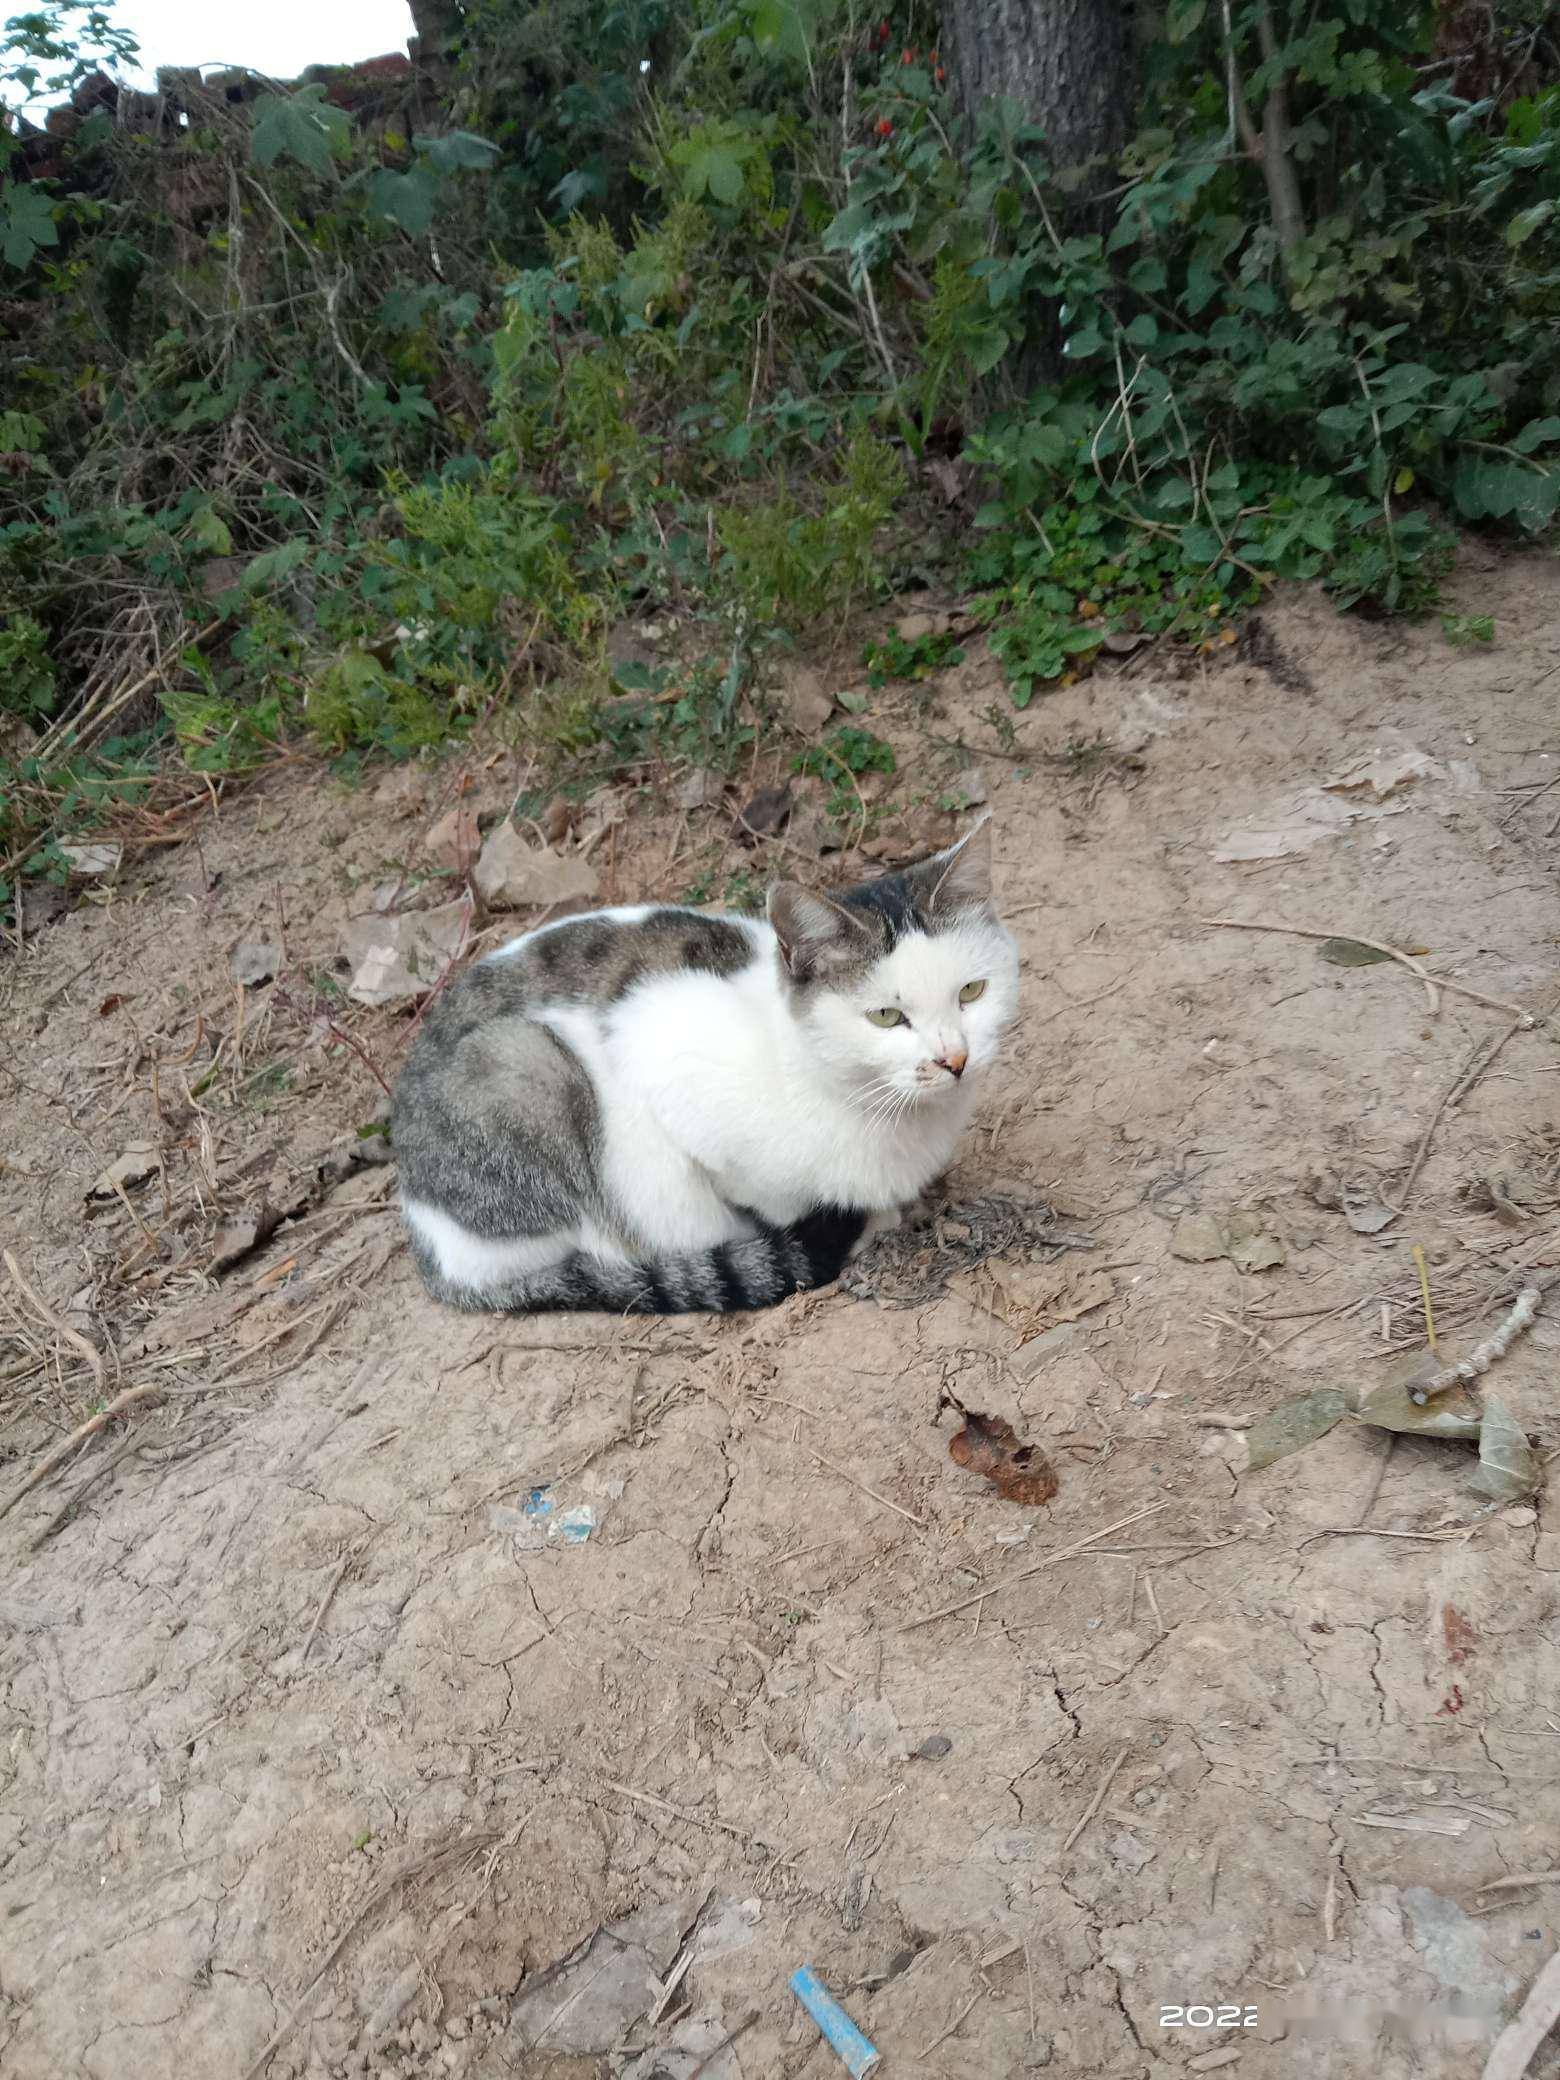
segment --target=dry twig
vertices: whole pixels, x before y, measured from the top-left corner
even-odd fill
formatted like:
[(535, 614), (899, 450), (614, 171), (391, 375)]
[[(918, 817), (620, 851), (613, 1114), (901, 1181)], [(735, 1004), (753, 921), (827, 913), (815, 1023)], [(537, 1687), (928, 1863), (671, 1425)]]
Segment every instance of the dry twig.
[(18, 1290), (47, 1325), (84, 1358), (94, 1374), (100, 1393), (108, 1393), (107, 1382), (102, 1356), (90, 1341), (68, 1325), (56, 1311), (47, 1305), (21, 1271), (16, 1258), (10, 1250), (4, 1250), (3, 1260), (8, 1273)]
[(81, 1425), (48, 1453), (22, 1482), (0, 1505), (0, 1519), (4, 1518), (12, 1508), (71, 1456), (77, 1447), (89, 1439), (116, 1417), (132, 1406), (161, 1397), (166, 1390), (160, 1383), (146, 1383), (122, 1390), (112, 1401)]
[(1117, 1755), (1107, 1770), (1099, 1785), (1093, 1798), (1062, 1844), (1060, 1854), (1065, 1855), (1071, 1850), (1101, 1807), (1113, 1781), (1127, 1758), (1129, 1750), (1123, 1749)]
[(1000, 1580), (930, 1612), (904, 1622), (898, 1629), (908, 1631), (958, 1613), (1023, 1581), (1051, 1566), (1095, 1546), (1118, 1531), (1166, 1509), (1171, 1504), (1164, 1502), (1149, 1506), (1117, 1521), (1071, 1546), (1049, 1554)]
[(1415, 958), (1399, 948), (1361, 936), (1351, 930), (1342, 931), (1300, 927), (1268, 921), (1205, 918), (1200, 921), (1208, 927), (1270, 932), (1320, 941), (1342, 938), (1352, 940), (1403, 966), (1419, 980), (1426, 990), (1430, 1012), (1439, 1010), (1438, 992), (1444, 990), (1506, 1013), (1515, 1019), (1518, 1029), (1530, 1029), (1549, 1022), (1549, 1014), (1535, 1013), (1509, 1000), (1488, 995), (1462, 983), (1428, 973)]
[(1410, 1398), (1421, 1406), (1432, 1397), (1459, 1383), (1472, 1381), (1486, 1372), (1505, 1355), (1513, 1341), (1530, 1327), (1539, 1310), (1544, 1296), (1560, 1279), (1560, 1272), (1555, 1272), (1533, 1284), (1524, 1286), (1508, 1313), (1490, 1334), (1478, 1343), (1465, 1359), (1442, 1368), (1423, 1381), (1415, 1382), (1410, 1388)]
[(806, 1446), (799, 1447), (820, 1465), (851, 1485), (874, 1501), (896, 1513), (919, 1528), (926, 1528), (926, 1519), (916, 1514), (860, 1481), (843, 1467)]
[(1503, 2031), (1490, 2052), (1482, 2080), (1521, 2080), (1560, 2015), (1560, 1953), (1555, 1953), (1537, 1976), (1519, 2014)]

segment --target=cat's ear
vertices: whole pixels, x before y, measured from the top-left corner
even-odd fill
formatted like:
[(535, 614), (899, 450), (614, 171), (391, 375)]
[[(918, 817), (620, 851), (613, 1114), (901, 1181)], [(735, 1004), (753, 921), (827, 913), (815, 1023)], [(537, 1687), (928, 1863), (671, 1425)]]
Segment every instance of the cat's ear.
[(777, 937), (783, 961), (792, 978), (799, 981), (833, 967), (840, 967), (860, 956), (867, 939), (865, 928), (842, 906), (793, 882), (780, 882), (773, 887), (768, 898), (768, 917)]
[(929, 918), (949, 915), (962, 910), (990, 907), (992, 892), (991, 821), (988, 814), (952, 846), (917, 865), (909, 871), (921, 890), (924, 910)]

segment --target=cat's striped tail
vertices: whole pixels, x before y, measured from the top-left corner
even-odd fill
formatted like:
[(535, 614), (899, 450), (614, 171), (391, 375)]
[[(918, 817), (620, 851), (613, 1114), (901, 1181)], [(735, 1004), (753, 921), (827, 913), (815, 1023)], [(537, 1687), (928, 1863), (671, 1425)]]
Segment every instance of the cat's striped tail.
[(658, 1315), (692, 1312), (738, 1312), (766, 1308), (798, 1292), (816, 1289), (837, 1279), (867, 1222), (865, 1213), (833, 1206), (819, 1208), (785, 1229), (760, 1222), (755, 1235), (700, 1251), (673, 1254), (654, 1261), (613, 1261), (577, 1249), (553, 1264), (480, 1289), (458, 1285), (441, 1274), (423, 1245), (414, 1240), (414, 1251), (426, 1284), (436, 1298), (466, 1310), (510, 1312), (582, 1311)]

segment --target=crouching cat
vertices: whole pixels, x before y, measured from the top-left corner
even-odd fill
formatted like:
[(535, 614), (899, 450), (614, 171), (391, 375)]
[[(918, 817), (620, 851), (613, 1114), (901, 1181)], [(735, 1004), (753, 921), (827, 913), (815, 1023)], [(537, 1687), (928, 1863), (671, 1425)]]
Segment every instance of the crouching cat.
[(889, 1226), (947, 1166), (1017, 1002), (1017, 948), (991, 906), (989, 826), (981, 825), (950, 849), (907, 869), (829, 896), (783, 882), (770, 893), (767, 921), (661, 906), (613, 908), (545, 924), (473, 966), (432, 1006), (396, 1092), (391, 1126), (404, 1213), (420, 1273), (433, 1298), (467, 1310), (594, 1309), (643, 1313), (752, 1310), (833, 1280), (869, 1227)]

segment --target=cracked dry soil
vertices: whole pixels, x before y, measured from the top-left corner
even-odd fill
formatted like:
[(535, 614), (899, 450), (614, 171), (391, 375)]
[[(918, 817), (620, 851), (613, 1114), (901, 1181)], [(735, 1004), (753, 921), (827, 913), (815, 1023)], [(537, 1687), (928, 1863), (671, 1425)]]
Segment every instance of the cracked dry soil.
[[(695, 2069), (673, 2046), (689, 2015), (743, 2032), (704, 2068), (707, 2080), (837, 2071), (785, 1984), (810, 1961), (881, 2048), (889, 2074), (1439, 2080), (1470, 2074), (1556, 1942), (1556, 1889), (1480, 1889), (1560, 1862), (1560, 1529), (1549, 1501), (1484, 1508), (1468, 1450), (1341, 1426), (1269, 1471), (1245, 1473), (1242, 1421), (1306, 1387), (1375, 1379), (1421, 1332), (1411, 1244), (1423, 1244), (1450, 1349), (1501, 1314), (1526, 1270), (1556, 1263), (1560, 1049), (1545, 1031), (1514, 1033), (1467, 1099), (1442, 1117), (1404, 1217), (1370, 1237), (1316, 1201), (1319, 1172), (1393, 1192), (1440, 1098), (1505, 1015), (1384, 966), (1330, 966), (1311, 941), (1206, 928), (1206, 916), (1278, 920), (1425, 949), (1431, 969), (1532, 1007), (1557, 994), (1560, 575), (1552, 561), (1468, 556), (1453, 589), (1498, 623), (1493, 649), (1453, 650), (1439, 632), (1340, 621), (1308, 594), (1271, 604), (1264, 652), (1183, 673), (1157, 654), (1040, 702), (995, 742), (996, 677), (979, 651), (926, 689), (887, 689), (866, 719), (896, 743), (907, 788), (977, 752), (991, 790), (1004, 899), (1025, 954), (1027, 1016), (952, 1183), (956, 1194), (1047, 1198), (1097, 1245), (1052, 1267), (994, 1263), (911, 1308), (827, 1293), (752, 1320), (472, 1322), (428, 1307), (369, 1172), (219, 1279), (169, 1268), (256, 1175), (294, 1173), (369, 1115), (378, 1093), (366, 1065), (300, 1005), (371, 886), (413, 856), (444, 777), (412, 773), (357, 796), (284, 774), (6, 959), (0, 1230), (47, 1306), (111, 1340), (110, 1377), (163, 1385), (0, 1521), (0, 2069), (12, 2080), (335, 2075), (570, 2076)], [(695, 1965), (622, 2054), (532, 2051), (508, 2019), (513, 1995), (617, 1916), (705, 1891), (759, 1905), (749, 1945)], [(1, 1358), (5, 1491), (102, 1398), (89, 1372), (10, 1290)], [(1439, 765), (1349, 828), (1279, 860), (1216, 864), (1220, 841), (1372, 750), (1422, 750)], [(951, 1462), (933, 1411), (945, 1384), (1045, 1448), (1062, 1480), (1048, 1510), (1015, 1509)], [(1553, 1307), (1489, 1378), (1543, 1452), (1560, 1445)], [(1259, 1273), (1171, 1254), (1180, 1215), (1256, 1210), (1286, 1261)], [(661, 893), (676, 819), (645, 806), (613, 849), (607, 895)], [(285, 938), (285, 973), (246, 1001), (242, 1053), (227, 953), (260, 930)], [(514, 1531), (515, 1506), (538, 1484), (599, 1520), (583, 1544)], [(131, 1142), (152, 1143), (161, 1173), (83, 1219), (83, 1192)], [(232, 1067), (205, 1098), (179, 1067), (199, 1008)], [(405, 1024), (377, 1013), (353, 1021), (363, 1052), (389, 1062)]]

